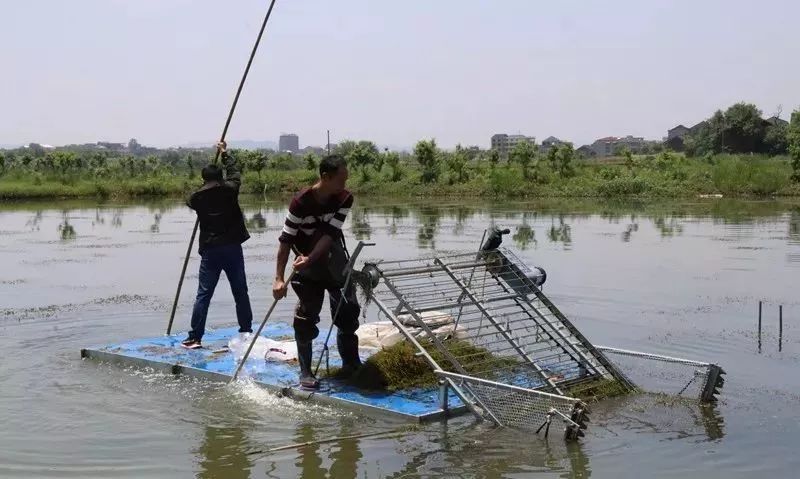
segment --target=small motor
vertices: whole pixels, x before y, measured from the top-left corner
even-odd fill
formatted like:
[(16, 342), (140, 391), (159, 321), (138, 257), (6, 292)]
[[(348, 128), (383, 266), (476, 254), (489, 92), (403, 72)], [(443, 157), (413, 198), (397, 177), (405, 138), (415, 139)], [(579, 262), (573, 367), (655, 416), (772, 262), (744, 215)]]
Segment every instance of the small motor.
[(502, 241), (502, 236), (510, 233), (510, 229), (505, 229), (501, 230), (495, 226), (490, 229), (488, 237), (482, 246), (480, 251), (489, 251), (497, 249), (501, 245)]
[(545, 282), (547, 277), (547, 273), (543, 268), (538, 266), (533, 266), (535, 267), (531, 267), (531, 271), (526, 273), (526, 277), (533, 282), (536, 286), (540, 288)]
[(378, 286), (380, 279), (380, 273), (377, 267), (373, 264), (368, 263), (363, 267), (361, 271), (352, 270), (353, 280), (362, 286), (363, 289), (370, 290)]
[(488, 236), (481, 247), (481, 251), (486, 255), (487, 266), (487, 270), (490, 274), (503, 277), (511, 284), (514, 289), (521, 286), (520, 294), (529, 294), (528, 287), (522, 285), (520, 280), (523, 275), (539, 289), (546, 281), (547, 274), (544, 268), (537, 266), (529, 267), (523, 264), (515, 264), (515, 260), (511, 258), (507, 258), (503, 253), (496, 251), (502, 243), (502, 237), (510, 233), (510, 229), (500, 229), (495, 225), (488, 230)]

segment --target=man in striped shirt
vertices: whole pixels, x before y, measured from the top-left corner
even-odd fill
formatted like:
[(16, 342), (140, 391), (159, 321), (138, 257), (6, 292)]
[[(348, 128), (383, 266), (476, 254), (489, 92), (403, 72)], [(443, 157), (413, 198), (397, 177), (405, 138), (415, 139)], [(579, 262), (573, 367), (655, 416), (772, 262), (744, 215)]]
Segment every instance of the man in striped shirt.
[[(300, 367), (300, 385), (307, 388), (318, 388), (319, 384), (312, 372), (312, 341), (320, 334), (317, 326), (324, 299), (324, 292), (328, 292), (332, 318), (342, 298), (343, 283), (341, 273), (347, 261), (342, 230), (342, 226), (353, 204), (353, 196), (345, 187), (348, 176), (347, 162), (339, 155), (329, 155), (322, 159), (319, 166), (320, 179), (312, 186), (301, 190), (291, 201), (279, 242), (276, 274), (273, 285), (273, 296), (278, 300), (286, 295), (287, 287), (284, 275), (290, 251), (294, 251), (296, 257), (292, 265), (297, 272), (291, 281), (292, 287), (298, 297), (293, 323)], [(356, 334), (360, 309), (352, 285), (344, 294), (344, 301), (333, 321), (338, 328), (337, 346), (342, 362), (342, 375), (352, 374), (361, 364), (358, 352), (358, 338)]]

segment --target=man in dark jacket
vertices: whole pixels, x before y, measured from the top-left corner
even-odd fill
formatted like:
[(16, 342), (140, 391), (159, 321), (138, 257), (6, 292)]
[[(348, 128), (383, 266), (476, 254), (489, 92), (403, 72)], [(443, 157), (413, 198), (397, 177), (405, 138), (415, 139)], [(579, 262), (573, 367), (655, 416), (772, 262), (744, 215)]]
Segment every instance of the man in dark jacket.
[(238, 202), (238, 196), (241, 183), (241, 174), (234, 159), (227, 154), (225, 142), (220, 142), (217, 146), (221, 153), (223, 169), (213, 163), (202, 169), (203, 186), (191, 195), (186, 204), (198, 214), (200, 231), (199, 242), (199, 253), (201, 257), (198, 290), (193, 310), (188, 338), (182, 342), (183, 346), (190, 349), (200, 348), (210, 302), (222, 271), (226, 274), (235, 300), (239, 332), (252, 332), (252, 314), (246, 279), (242, 247), (241, 244), (250, 237), (245, 225), (244, 217)]

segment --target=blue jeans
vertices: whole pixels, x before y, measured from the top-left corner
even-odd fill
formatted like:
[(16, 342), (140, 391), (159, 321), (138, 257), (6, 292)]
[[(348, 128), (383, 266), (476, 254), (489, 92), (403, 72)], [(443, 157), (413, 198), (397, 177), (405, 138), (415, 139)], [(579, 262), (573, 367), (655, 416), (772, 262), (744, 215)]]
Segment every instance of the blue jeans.
[(236, 312), (240, 332), (252, 332), (252, 313), (245, 273), (243, 253), (241, 244), (224, 245), (209, 247), (201, 254), (198, 289), (191, 320), (190, 338), (200, 340), (204, 334), (209, 305), (222, 271), (224, 271), (229, 282), (236, 305)]

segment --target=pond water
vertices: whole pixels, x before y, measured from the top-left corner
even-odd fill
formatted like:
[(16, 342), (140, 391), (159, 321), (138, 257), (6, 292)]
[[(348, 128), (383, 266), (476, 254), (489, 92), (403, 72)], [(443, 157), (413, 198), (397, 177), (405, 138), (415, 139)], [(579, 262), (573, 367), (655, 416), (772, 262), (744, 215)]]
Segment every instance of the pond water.
[[(800, 457), (794, 452), (800, 439), (800, 302), (800, 204), (776, 201), (705, 200), (659, 203), (606, 203), (599, 201), (554, 200), (534, 202), (430, 200), (411, 201), (358, 198), (345, 227), (351, 248), (359, 238), (378, 243), (361, 254), (363, 258), (404, 258), (439, 250), (476, 250), (485, 228), (493, 223), (512, 230), (505, 243), (529, 264), (543, 266), (549, 274), (544, 291), (593, 343), (719, 363), (728, 373), (719, 403), (710, 408), (687, 402), (643, 408), (628, 399), (594, 404), (587, 436), (576, 444), (477, 422), (470, 416), (369, 437), (344, 439), (269, 453), (265, 450), (296, 443), (396, 430), (403, 424), (276, 397), (254, 386), (228, 386), (79, 359), (80, 348), (164, 333), (194, 215), (177, 200), (135, 204), (62, 201), (0, 204), (0, 477), (545, 477), (796, 477)], [(245, 198), (242, 205), (253, 237), (244, 246), (253, 310), (258, 320), (269, 306), (277, 238), (286, 201)], [(194, 247), (173, 329), (186, 331), (197, 280), (198, 258)], [(209, 327), (235, 325), (233, 299), (223, 277), (211, 304)], [(290, 321), (294, 300), (293, 294), (278, 304), (272, 320)], [(764, 301), (761, 342), (757, 330), (758, 301)], [(783, 331), (779, 346), (778, 306), (783, 304)]]

